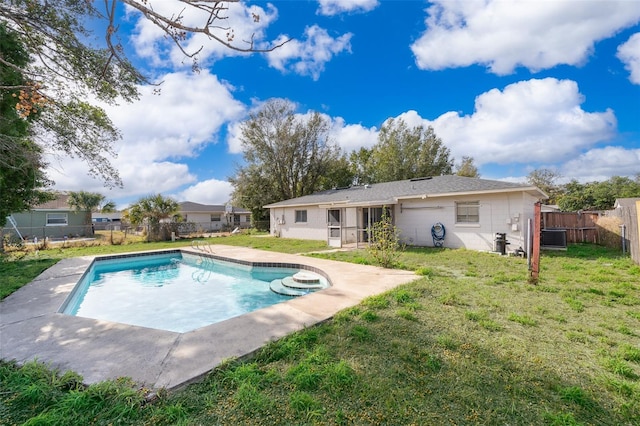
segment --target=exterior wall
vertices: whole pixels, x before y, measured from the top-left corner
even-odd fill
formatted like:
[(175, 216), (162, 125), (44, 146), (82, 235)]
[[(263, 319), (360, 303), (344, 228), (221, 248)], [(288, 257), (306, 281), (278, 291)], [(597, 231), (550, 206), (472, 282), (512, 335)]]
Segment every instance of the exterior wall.
[[(446, 231), (444, 247), (488, 251), (495, 251), (496, 233), (505, 233), (508, 244), (507, 251), (513, 251), (519, 248), (527, 250), (527, 220), (534, 217), (534, 204), (538, 199), (525, 193), (515, 192), (469, 196), (449, 197), (414, 200), (404, 200), (393, 207), (394, 224), (400, 231), (400, 238), (403, 243), (415, 246), (434, 246), (430, 228), (437, 223), (442, 223)], [(270, 224), (271, 234), (287, 238), (311, 239), (327, 241), (327, 209), (316, 207), (287, 207), (270, 209)], [(358, 228), (362, 228), (360, 208), (341, 208), (341, 217), (343, 229), (343, 242), (349, 243), (355, 242)], [(456, 202), (474, 202), (479, 201), (479, 224), (462, 223), (456, 223)], [(295, 223), (295, 210), (307, 210), (307, 223)]]
[[(446, 232), (444, 243), (444, 247), (494, 251), (496, 233), (506, 233), (508, 243), (507, 250), (512, 251), (520, 247), (525, 248), (527, 224), (526, 219), (533, 215), (533, 204), (536, 200), (532, 197), (517, 193), (500, 193), (494, 194), (405, 201), (395, 206), (394, 216), (396, 225), (401, 231), (401, 240), (408, 245), (423, 246), (434, 246), (431, 234), (431, 227), (438, 222), (444, 225)], [(461, 223), (456, 223), (456, 202), (472, 202), (479, 201), (479, 223), (475, 224)], [(527, 203), (531, 205), (525, 209)]]
[[(528, 234), (528, 221), (531, 220), (533, 225), (535, 217), (535, 203), (540, 200), (530, 195), (526, 194), (522, 194), (523, 204), (523, 212), (522, 217), (520, 223), (522, 231), (522, 248), (527, 251), (532, 243), (532, 240)], [(518, 248), (517, 246), (514, 248)], [(511, 247), (512, 249), (515, 247)]]
[[(279, 236), (285, 238), (293, 238), (326, 241), (328, 237), (327, 232), (327, 209), (311, 206), (310, 207), (282, 208), (274, 208), (270, 209), (270, 230), (272, 235)], [(295, 223), (295, 210), (307, 210), (307, 223)]]
[[(181, 212), (183, 219), (186, 215), (186, 221), (188, 222), (195, 223), (196, 227), (200, 228), (205, 231), (218, 231), (228, 225), (227, 218), (224, 212)], [(250, 225), (250, 213), (245, 213), (239, 214), (235, 213), (239, 216), (239, 226), (242, 228), (248, 228)], [(211, 215), (220, 216), (221, 220), (219, 221), (211, 221)], [(233, 221), (229, 224), (231, 227), (238, 226)]]
[[(14, 213), (12, 215), (23, 238), (32, 239), (36, 237), (40, 239), (47, 238), (58, 238), (80, 236), (89, 236), (91, 233), (91, 226), (85, 223), (86, 217), (86, 212), (77, 212), (69, 210), (31, 210), (26, 212)], [(60, 213), (67, 214), (67, 225), (47, 225), (47, 213)], [(8, 221), (4, 229), (10, 231), (13, 229)]]

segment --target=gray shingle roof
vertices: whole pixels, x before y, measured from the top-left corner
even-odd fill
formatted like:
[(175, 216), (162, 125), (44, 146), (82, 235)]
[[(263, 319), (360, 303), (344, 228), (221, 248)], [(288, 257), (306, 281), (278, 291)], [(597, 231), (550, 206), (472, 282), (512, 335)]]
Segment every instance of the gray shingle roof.
[(345, 203), (351, 205), (384, 204), (395, 204), (398, 199), (408, 198), (431, 197), (459, 194), (471, 194), (518, 191), (529, 192), (540, 198), (546, 198), (546, 194), (534, 186), (502, 181), (448, 175), (372, 184), (368, 185), (322, 191), (309, 195), (282, 201), (267, 205), (265, 208), (305, 205), (312, 205), (334, 203)]
[(55, 194), (56, 198), (52, 200), (37, 205), (32, 207), (32, 210), (73, 210), (73, 208), (68, 204), (69, 194), (65, 192), (59, 192)]

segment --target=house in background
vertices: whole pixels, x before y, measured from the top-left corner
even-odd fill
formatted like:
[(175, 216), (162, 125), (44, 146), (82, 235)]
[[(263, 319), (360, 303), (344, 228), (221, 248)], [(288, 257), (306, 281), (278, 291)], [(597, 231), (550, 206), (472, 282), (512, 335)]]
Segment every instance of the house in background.
[(87, 211), (75, 211), (68, 203), (69, 194), (63, 192), (59, 192), (54, 200), (35, 206), (31, 210), (12, 214), (6, 224), (3, 233), (16, 233), (12, 223), (13, 221), (23, 238), (31, 240), (36, 236), (40, 241), (46, 238), (59, 239), (93, 235), (91, 225), (85, 223), (87, 216)]
[(106, 213), (98, 212), (92, 212), (92, 222), (95, 230), (114, 230), (118, 231), (123, 229), (122, 218), (123, 213), (121, 212)]
[(535, 186), (492, 180), (455, 176), (435, 176), (430, 177), (334, 189), (266, 205), (270, 212), (270, 230), (273, 235), (290, 238), (325, 240), (330, 246), (339, 247), (368, 241), (368, 230), (372, 224), (380, 220), (384, 209), (388, 210), (394, 224), (400, 232), (400, 238), (403, 243), (415, 246), (432, 246), (437, 245), (431, 230), (445, 228), (443, 247), (495, 251), (499, 233), (505, 238), (511, 251), (521, 248), (526, 250), (528, 245), (528, 221), (534, 217), (534, 206), (536, 202), (548, 198), (546, 194)]
[(231, 230), (237, 228), (244, 229), (250, 227), (250, 211), (245, 209), (228, 205), (207, 205), (187, 201), (178, 203), (180, 208), (179, 212), (185, 222), (194, 223), (198, 229), (209, 232), (221, 231), (227, 229)]

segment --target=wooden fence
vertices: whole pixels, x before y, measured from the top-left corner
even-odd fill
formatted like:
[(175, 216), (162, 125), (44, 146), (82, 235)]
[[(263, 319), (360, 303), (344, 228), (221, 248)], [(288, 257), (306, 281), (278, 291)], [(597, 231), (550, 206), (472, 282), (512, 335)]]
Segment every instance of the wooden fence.
[(640, 202), (635, 199), (619, 199), (620, 203), (615, 209), (603, 212), (542, 212), (542, 230), (566, 230), (566, 244), (583, 242), (594, 243), (626, 251), (631, 256), (635, 263), (640, 264)]
[(561, 229), (566, 230), (566, 243), (572, 243), (588, 242), (591, 243), (599, 243), (597, 221), (600, 216), (598, 212), (577, 213), (573, 212), (542, 212), (542, 230), (552, 230)]
[(636, 264), (640, 264), (640, 199), (620, 199), (617, 208), (607, 212), (607, 216), (619, 218), (620, 224), (624, 226), (624, 237), (623, 246), (627, 253), (629, 253)]

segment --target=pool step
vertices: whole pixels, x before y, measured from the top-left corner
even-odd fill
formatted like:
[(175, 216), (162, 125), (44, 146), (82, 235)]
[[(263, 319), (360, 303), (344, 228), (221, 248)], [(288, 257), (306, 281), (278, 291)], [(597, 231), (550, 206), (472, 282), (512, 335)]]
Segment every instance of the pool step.
[(318, 275), (310, 272), (306, 272), (302, 271), (293, 275), (292, 278), (295, 282), (302, 283), (319, 283), (321, 277)]
[(326, 283), (321, 281), (321, 277), (315, 274), (307, 272), (298, 272), (295, 275), (273, 280), (270, 285), (271, 290), (276, 293), (289, 296), (299, 296), (307, 294), (313, 291), (329, 287)]

